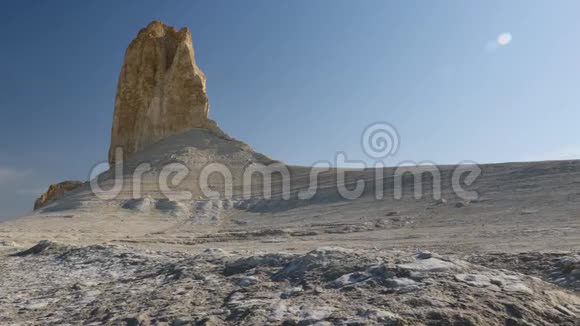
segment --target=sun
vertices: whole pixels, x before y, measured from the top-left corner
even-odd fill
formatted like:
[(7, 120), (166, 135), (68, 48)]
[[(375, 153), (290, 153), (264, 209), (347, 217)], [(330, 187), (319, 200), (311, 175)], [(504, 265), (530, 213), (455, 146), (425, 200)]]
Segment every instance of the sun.
[(501, 33), (497, 38), (497, 44), (501, 46), (505, 46), (511, 43), (512, 39), (512, 34), (508, 32), (504, 32), (506, 33)]

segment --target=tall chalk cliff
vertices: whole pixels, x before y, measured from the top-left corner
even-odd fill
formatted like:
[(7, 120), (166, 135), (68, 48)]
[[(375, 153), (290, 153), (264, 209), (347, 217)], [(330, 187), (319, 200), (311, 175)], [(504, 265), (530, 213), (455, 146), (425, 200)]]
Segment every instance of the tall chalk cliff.
[(154, 21), (140, 31), (127, 49), (119, 79), (115, 103), (109, 159), (111, 165), (115, 164), (115, 153), (117, 148), (122, 148), (124, 158), (172, 135), (194, 128), (217, 129), (215, 123), (208, 119), (209, 106), (206, 91), (206, 77), (196, 65), (191, 35), (187, 27), (179, 30), (158, 21)]

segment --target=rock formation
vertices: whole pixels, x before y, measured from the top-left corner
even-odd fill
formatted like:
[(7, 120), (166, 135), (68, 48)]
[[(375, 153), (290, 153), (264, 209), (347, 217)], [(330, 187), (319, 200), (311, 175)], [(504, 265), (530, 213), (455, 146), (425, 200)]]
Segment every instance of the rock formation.
[[(2, 299), (0, 323), (6, 325), (201, 325), (209, 326), (248, 325), (553, 325), (579, 325), (580, 299), (575, 295), (535, 277), (504, 269), (489, 268), (452, 257), (423, 252), (414, 254), (401, 250), (328, 247), (313, 248), (306, 253), (275, 252), (265, 241), (261, 242), (259, 253), (236, 250), (239, 242), (230, 250), (213, 247), (171, 251), (154, 242), (150, 250), (129, 245), (74, 245), (45, 240), (28, 249), (14, 252), (14, 247), (0, 257), (0, 284)], [(515, 264), (521, 267), (541, 266), (533, 260), (521, 259)], [(496, 257), (492, 254), (480, 256), (486, 262), (495, 263)], [(554, 262), (553, 257), (544, 261), (549, 269)], [(219, 243), (233, 245), (227, 239), (221, 238)], [(530, 256), (517, 254), (514, 258)], [(540, 272), (534, 268), (531, 274)]]
[(206, 79), (204, 73), (196, 66), (190, 31), (186, 27), (178, 30), (159, 21), (154, 21), (140, 31), (127, 49), (118, 84), (115, 104), (109, 161), (112, 166), (115, 162), (115, 149), (122, 147), (124, 158), (164, 138), (192, 128), (218, 129), (215, 123), (208, 119), (209, 106), (206, 91)]
[(34, 203), (34, 211), (44, 206), (50, 202), (54, 200), (62, 197), (65, 193), (73, 190), (77, 188), (83, 184), (83, 182), (77, 181), (66, 181), (56, 184), (50, 185), (47, 191), (40, 196)]

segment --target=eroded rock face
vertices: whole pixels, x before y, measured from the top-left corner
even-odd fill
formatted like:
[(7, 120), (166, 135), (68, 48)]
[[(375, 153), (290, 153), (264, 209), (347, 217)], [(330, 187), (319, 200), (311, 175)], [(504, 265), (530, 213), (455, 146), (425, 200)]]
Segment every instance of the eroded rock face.
[(47, 191), (40, 196), (35, 202), (34, 207), (34, 211), (44, 206), (50, 202), (54, 200), (62, 197), (65, 193), (75, 189), (82, 185), (84, 182), (76, 181), (66, 181), (56, 184), (50, 185)]
[(127, 49), (118, 84), (115, 105), (109, 161), (111, 165), (115, 163), (115, 152), (118, 147), (123, 148), (123, 157), (125, 158), (149, 145), (167, 137), (192, 128), (216, 129), (215, 123), (208, 119), (209, 106), (206, 91), (206, 79), (204, 73), (196, 66), (190, 31), (186, 27), (178, 30), (159, 21), (154, 21), (140, 31)]

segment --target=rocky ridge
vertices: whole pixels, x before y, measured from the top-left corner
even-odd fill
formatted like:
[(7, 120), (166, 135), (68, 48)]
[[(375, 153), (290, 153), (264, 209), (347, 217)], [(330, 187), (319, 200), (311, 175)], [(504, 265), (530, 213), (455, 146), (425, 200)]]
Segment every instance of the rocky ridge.
[(40, 196), (34, 203), (34, 211), (44, 206), (53, 201), (62, 197), (68, 192), (78, 188), (83, 184), (83, 182), (77, 181), (66, 181), (56, 184), (50, 185), (47, 191)]

